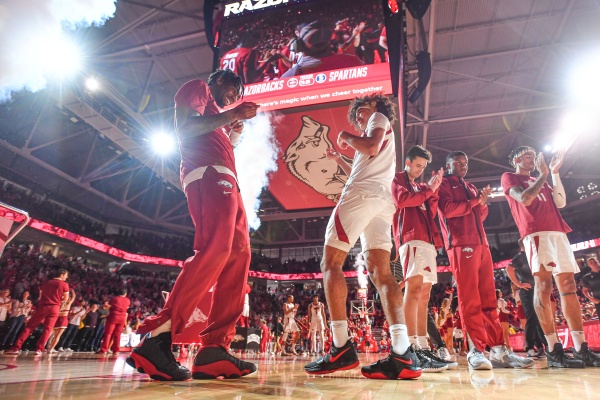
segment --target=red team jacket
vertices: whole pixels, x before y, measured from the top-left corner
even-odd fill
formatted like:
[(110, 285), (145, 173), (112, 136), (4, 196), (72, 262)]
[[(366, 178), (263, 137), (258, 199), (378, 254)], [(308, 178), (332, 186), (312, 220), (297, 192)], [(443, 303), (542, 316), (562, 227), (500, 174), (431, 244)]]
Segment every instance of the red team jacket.
[(437, 248), (441, 247), (442, 243), (438, 229), (434, 219), (438, 209), (438, 194), (434, 192), (423, 183), (410, 182), (408, 175), (404, 170), (396, 173), (392, 186), (392, 193), (397, 209), (392, 225), (394, 238), (397, 250), (403, 244), (413, 240), (418, 240), (433, 244)]
[(475, 245), (489, 245), (484, 231), (483, 222), (486, 218), (488, 214), (488, 209), (487, 205), (479, 206), (478, 199), (479, 192), (475, 186), (454, 175), (445, 175), (440, 186), (439, 192), (438, 212), (443, 238), (447, 250), (454, 246)]

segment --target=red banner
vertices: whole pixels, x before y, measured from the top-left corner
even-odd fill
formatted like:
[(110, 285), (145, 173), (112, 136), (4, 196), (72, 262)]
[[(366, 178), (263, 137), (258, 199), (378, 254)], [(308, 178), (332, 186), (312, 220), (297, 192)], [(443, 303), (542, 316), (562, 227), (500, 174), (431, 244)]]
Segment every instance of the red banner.
[[(584, 335), (590, 348), (596, 350), (600, 349), (600, 321), (588, 321), (583, 323), (584, 327)], [(557, 327), (557, 335), (565, 350), (574, 346), (568, 326), (563, 326), (561, 327)], [(525, 340), (523, 332), (518, 334), (510, 335), (509, 338), (511, 346), (515, 351), (524, 351), (524, 342)]]
[[(270, 177), (269, 189), (285, 209), (289, 210), (308, 209), (334, 207), (348, 178), (335, 161), (327, 159), (324, 155), (326, 148), (339, 148), (335, 145), (339, 131), (355, 132), (354, 128), (347, 122), (347, 106), (331, 108), (285, 114), (275, 126), (276, 135), (282, 153), (278, 156), (277, 165), (277, 172)], [(355, 153), (348, 151), (345, 155), (350, 162)]]
[(340, 101), (378, 92), (392, 94), (389, 67), (387, 63), (374, 64), (334, 70), (318, 73), (301, 75), (282, 79), (245, 85), (244, 100), (257, 103), (261, 106), (260, 111), (278, 110), (295, 107)]

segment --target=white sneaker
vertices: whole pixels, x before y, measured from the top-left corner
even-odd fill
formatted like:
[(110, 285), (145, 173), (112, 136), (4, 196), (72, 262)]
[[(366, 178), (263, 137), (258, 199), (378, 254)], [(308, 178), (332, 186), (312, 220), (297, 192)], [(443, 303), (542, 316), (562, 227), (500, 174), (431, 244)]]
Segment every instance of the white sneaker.
[(445, 361), (450, 362), (454, 362), (456, 361), (456, 357), (451, 355), (446, 347), (439, 347), (437, 351), (437, 356)]
[(526, 354), (527, 354), (527, 358), (533, 359), (537, 359), (537, 353), (535, 349), (529, 349)]
[(484, 354), (477, 349), (473, 345), (467, 355), (467, 359), (469, 367), (474, 370), (491, 370), (493, 366), (491, 362), (486, 358), (485, 358)]
[(59, 352), (64, 352), (65, 351), (62, 347), (58, 348), (57, 352), (58, 351)]
[(39, 356), (43, 355), (43, 351), (40, 350), (36, 350), (34, 354), (35, 356)]
[(505, 345), (491, 347), (492, 348), (489, 355), (490, 360), (494, 368), (529, 368), (533, 366), (535, 362), (531, 359), (521, 357), (512, 352), (507, 349)]
[(50, 352), (50, 354), (54, 354), (58, 353), (58, 351), (54, 349), (51, 349)]
[(73, 350), (69, 348), (68, 348), (64, 351), (68, 353), (73, 353)]

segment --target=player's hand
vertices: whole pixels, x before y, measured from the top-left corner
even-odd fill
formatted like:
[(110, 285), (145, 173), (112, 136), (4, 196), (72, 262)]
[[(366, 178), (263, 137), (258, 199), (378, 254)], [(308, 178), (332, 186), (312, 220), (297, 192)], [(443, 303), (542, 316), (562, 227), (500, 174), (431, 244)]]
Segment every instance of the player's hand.
[(253, 118), (256, 116), (259, 105), (255, 103), (249, 102), (243, 102), (234, 108), (232, 111), (233, 120), (245, 120)]
[(564, 161), (564, 157), (565, 151), (566, 150), (562, 149), (557, 152), (556, 156), (553, 156), (550, 163), (549, 168), (552, 174), (558, 174), (559, 170), (562, 165)]
[(346, 141), (347, 136), (348, 138), (349, 133), (345, 131), (341, 131), (338, 136), (337, 141), (338, 146), (343, 150), (347, 149), (348, 148), (348, 144)]
[(244, 124), (242, 120), (233, 120), (229, 125), (232, 131), (236, 132), (241, 134), (243, 130)]
[(525, 289), (528, 290), (532, 288), (532, 285), (528, 283), (524, 282), (523, 282), (519, 285), (517, 286), (521, 289)]
[(441, 184), (442, 180), (443, 172), (443, 168), (439, 169), (441, 170), (436, 171), (432, 171), (432, 176), (428, 182), (427, 185), (433, 192), (437, 191), (437, 190)]
[(328, 159), (334, 160), (336, 161), (340, 159), (342, 157), (341, 156), (334, 148), (328, 147), (324, 152), (324, 156)]
[(480, 205), (484, 205), (487, 201), (488, 197), (492, 190), (491, 189), (490, 185), (485, 186), (480, 192), (479, 197), (479, 203)]
[(542, 175), (548, 175), (550, 171), (546, 163), (543, 153), (540, 152), (537, 156), (535, 160), (535, 167), (538, 172)]

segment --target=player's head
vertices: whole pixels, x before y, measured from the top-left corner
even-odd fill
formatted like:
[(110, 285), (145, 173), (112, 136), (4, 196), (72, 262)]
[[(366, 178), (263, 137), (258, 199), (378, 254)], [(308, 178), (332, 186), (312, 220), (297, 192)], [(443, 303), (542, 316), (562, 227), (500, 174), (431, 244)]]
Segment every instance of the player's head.
[(464, 152), (460, 151), (453, 151), (448, 154), (446, 158), (446, 167), (448, 174), (457, 176), (461, 178), (465, 177), (468, 171), (468, 157)]
[(59, 269), (56, 273), (55, 277), (64, 280), (66, 280), (68, 276), (68, 271), (65, 269)]
[(596, 272), (600, 271), (600, 265), (598, 261), (595, 257), (590, 257), (587, 261), (587, 265), (595, 272)]
[(287, 300), (289, 303), (293, 302), (294, 298), (294, 296), (293, 295), (289, 295), (287, 296)]
[(307, 24), (308, 23), (303, 22), (295, 26), (295, 32), (294, 32), (296, 37), (299, 38), (302, 30)]
[(422, 173), (428, 164), (428, 163), (432, 161), (432, 157), (431, 153), (420, 145), (417, 145), (410, 148), (407, 153), (405, 161), (405, 169), (404, 169), (409, 176), (411, 180), (417, 179)]
[(208, 84), (212, 95), (218, 106), (222, 108), (230, 105), (240, 100), (243, 96), (244, 87), (240, 77), (230, 70), (217, 70), (209, 76), (207, 83)]
[(535, 170), (535, 166), (536, 150), (529, 146), (519, 146), (511, 151), (508, 158), (509, 160), (509, 164), (514, 168), (518, 168), (532, 172), (531, 171)]
[(500, 289), (496, 289), (496, 298), (498, 299), (503, 297), (502, 294), (502, 293)]
[(315, 295), (312, 296), (312, 299), (313, 303), (318, 303), (319, 299), (319, 296), (315, 294)]
[(261, 37), (260, 33), (256, 31), (252, 31), (245, 34), (240, 41), (239, 46), (239, 47), (248, 48), (252, 48), (257, 47), (261, 39)]
[(307, 24), (301, 29), (298, 41), (298, 50), (312, 57), (321, 58), (330, 55), (332, 52), (330, 42), (333, 32), (329, 25), (320, 21), (314, 21)]
[(394, 104), (389, 99), (381, 93), (376, 93), (370, 95), (359, 97), (352, 100), (349, 107), (348, 116), (348, 121), (360, 131), (365, 131), (369, 119), (373, 113), (378, 112), (387, 117), (392, 125), (396, 118), (396, 113)]
[(118, 291), (118, 295), (124, 296), (127, 295), (127, 289), (123, 287), (124, 288), (119, 289)]

